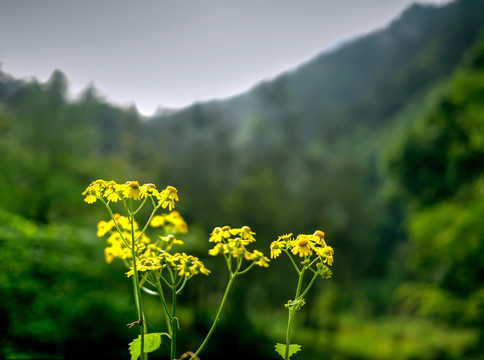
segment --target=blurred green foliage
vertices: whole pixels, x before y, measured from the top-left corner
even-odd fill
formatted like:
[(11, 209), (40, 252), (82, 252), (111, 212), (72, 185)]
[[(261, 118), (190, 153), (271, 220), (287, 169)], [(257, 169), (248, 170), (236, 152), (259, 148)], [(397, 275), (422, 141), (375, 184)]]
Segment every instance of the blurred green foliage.
[[(483, 220), (484, 216), (484, 36), (484, 1), (460, 0), (441, 7), (414, 5), (386, 28), (352, 41), (242, 95), (227, 100), (203, 103), (148, 119), (142, 118), (135, 109), (111, 105), (89, 86), (77, 100), (67, 100), (68, 79), (57, 70), (46, 83), (15, 79), (0, 71), (0, 286), (1, 356), (82, 358), (94, 353), (105, 358), (129, 358), (127, 344), (138, 335), (124, 326), (135, 320), (130, 285), (120, 264), (104, 265), (102, 241), (95, 237), (95, 224), (106, 217), (102, 208), (83, 204), (80, 193), (94, 179), (136, 180), (176, 186), (180, 192), (179, 210), (190, 226), (186, 244), (212, 271), (212, 276), (186, 288), (179, 308), (184, 312), (186, 339), (180, 339), (180, 349), (194, 349), (208, 328), (220, 295), (219, 284), (225, 282), (217, 272), (217, 260), (206, 258), (205, 241), (213, 226), (252, 226), (261, 249), (285, 232), (306, 233), (321, 228), (335, 251), (334, 279), (310, 292), (295, 331), (295, 342), (302, 345), (305, 355), (295, 354), (293, 358), (364, 359), (482, 359), (484, 336)], [(293, 296), (287, 288), (290, 263), (274, 262), (268, 270), (250, 274), (237, 284), (206, 356), (212, 359), (230, 358), (275, 359), (274, 341), (285, 328), (285, 313), (278, 310)], [(147, 300), (148, 311), (155, 316), (150, 332), (157, 332), (156, 305)]]

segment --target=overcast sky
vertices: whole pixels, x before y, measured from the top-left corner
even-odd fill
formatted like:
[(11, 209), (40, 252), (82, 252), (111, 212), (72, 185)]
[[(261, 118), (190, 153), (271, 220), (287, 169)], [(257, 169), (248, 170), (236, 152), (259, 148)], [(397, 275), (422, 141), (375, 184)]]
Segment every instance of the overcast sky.
[[(16, 77), (35, 77), (44, 82), (55, 69), (60, 69), (68, 76), (72, 93), (77, 93), (92, 82), (110, 101), (121, 104), (135, 103), (142, 114), (151, 114), (158, 107), (181, 107), (197, 101), (226, 97), (243, 92), (262, 80), (269, 79), (310, 59), (322, 51), (342, 41), (386, 26), (414, 1), (407, 0), (148, 0), (0, 0), (0, 60), (2, 70)], [(446, 0), (422, 0), (421, 3), (446, 3)]]

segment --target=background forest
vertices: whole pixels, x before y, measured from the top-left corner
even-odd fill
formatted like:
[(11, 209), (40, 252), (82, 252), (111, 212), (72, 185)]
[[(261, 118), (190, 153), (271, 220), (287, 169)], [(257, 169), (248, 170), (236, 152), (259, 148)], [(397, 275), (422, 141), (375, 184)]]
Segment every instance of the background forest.
[[(195, 349), (211, 323), (225, 279), (217, 259), (207, 257), (208, 237), (214, 226), (250, 226), (257, 234), (258, 248), (268, 253), (269, 244), (282, 233), (311, 233), (318, 228), (325, 231), (328, 243), (335, 249), (334, 278), (314, 285), (296, 325), (295, 339), (305, 350), (294, 359), (484, 359), (484, 88), (484, 1), (459, 0), (442, 7), (413, 5), (385, 29), (357, 38), (241, 95), (226, 100), (201, 103), (146, 119), (133, 108), (123, 108), (109, 103), (91, 86), (76, 100), (67, 99), (68, 78), (58, 69), (46, 83), (16, 79), (0, 70), (0, 357), (25, 358), (128, 358), (127, 343), (137, 336), (136, 330), (125, 327), (135, 316), (130, 285), (121, 263), (105, 264), (102, 239), (96, 237), (96, 222), (108, 216), (101, 207), (85, 205), (81, 192), (94, 179), (134, 180), (178, 187), (180, 198), (177, 208), (190, 226), (185, 240), (190, 252), (202, 259), (213, 275), (188, 286), (181, 300), (183, 334), (179, 349)], [(291, 297), (293, 289), (285, 285), (292, 275), (289, 262), (273, 261), (269, 270), (256, 269), (236, 284), (219, 325), (202, 359), (276, 359), (273, 340), (284, 337), (286, 314), (283, 304)], [(157, 314), (157, 302), (147, 300), (148, 313)], [(155, 331), (163, 321), (153, 317), (148, 330)]]

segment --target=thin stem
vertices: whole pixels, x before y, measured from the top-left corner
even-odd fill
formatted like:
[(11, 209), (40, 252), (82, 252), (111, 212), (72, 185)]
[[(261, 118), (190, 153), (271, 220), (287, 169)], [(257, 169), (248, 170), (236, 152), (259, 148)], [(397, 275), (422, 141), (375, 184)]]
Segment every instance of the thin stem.
[(237, 274), (240, 275), (245, 273), (249, 271), (255, 264), (253, 261), (247, 268), (241, 271), (238, 271)]
[(291, 261), (291, 262), (293, 265), (295, 269), (298, 274), (301, 274), (301, 270), (298, 267), (293, 258), (286, 249), (283, 249), (283, 250), (287, 255)]
[(147, 196), (142, 202), (138, 208), (138, 209), (131, 213), (133, 214), (130, 215), (134, 215), (133, 216), (137, 214), (141, 209), (144, 205), (147, 199)]
[[(137, 307), (139, 318), (139, 322), (141, 342), (141, 348), (140, 359), (145, 360), (144, 345), (144, 335), (146, 327), (143, 310), (141, 296), (141, 291), (139, 283), (139, 279), (138, 275), (136, 259), (136, 247), (134, 233), (134, 216), (132, 215), (130, 216), (132, 244), (131, 248), (132, 252), (132, 259), (134, 272), (133, 281), (135, 300)], [(132, 206), (132, 202), (130, 202), (130, 206)]]
[(209, 331), (204, 340), (198, 349), (192, 356), (189, 360), (194, 360), (197, 356), (202, 350), (207, 343), (213, 332), (219, 319), (222, 310), (226, 300), (229, 292), (237, 273), (229, 275), (231, 276), (228, 283), (219, 308), (215, 318)]
[(295, 312), (294, 308), (290, 308), (289, 311), (288, 324), (286, 332), (286, 343), (285, 354), (284, 359), (287, 360), (289, 359), (289, 353), (290, 341), (292, 324)]
[[(292, 326), (294, 315), (296, 310), (296, 306), (289, 306), (289, 311), (288, 324), (286, 332), (286, 344), (285, 355), (284, 359), (287, 360), (289, 359), (289, 352), (291, 333)], [(299, 298), (299, 295), (301, 290), (303, 279), (304, 273), (306, 269), (307, 268), (303, 268), (303, 269), (299, 274), (299, 278), (295, 296), (295, 300)]]
[(171, 325), (172, 317), (168, 309), (164, 295), (161, 285), (158, 281), (156, 284), (156, 287), (160, 296), (160, 299), (163, 306), (164, 312), (165, 310), (166, 317), (165, 317), (167, 325), (168, 331), (171, 337), (172, 332), (171, 327)]
[(136, 239), (135, 239), (136, 241), (140, 239), (141, 237), (146, 231), (150, 223), (156, 212), (160, 206), (159, 204), (158, 206), (154, 208), (151, 214), (144, 227)]
[(309, 290), (312, 286), (319, 274), (320, 273), (315, 272), (310, 282), (302, 294), (301, 294), (294, 300), (298, 300), (304, 297)]
[[(176, 294), (180, 294), (183, 289), (185, 286), (188, 279), (188, 276), (185, 275), (183, 278), (183, 282), (180, 287), (176, 290)], [(178, 287), (178, 284), (177, 285)]]
[[(171, 342), (171, 354), (170, 359), (173, 360), (175, 359), (176, 347), (176, 338), (178, 322), (176, 316), (176, 287), (177, 286), (173, 285), (172, 290), (172, 319), (171, 317), (172, 322), (171, 326), (172, 330), (171, 337), (172, 335)], [(175, 279), (172, 276), (173, 280)]]

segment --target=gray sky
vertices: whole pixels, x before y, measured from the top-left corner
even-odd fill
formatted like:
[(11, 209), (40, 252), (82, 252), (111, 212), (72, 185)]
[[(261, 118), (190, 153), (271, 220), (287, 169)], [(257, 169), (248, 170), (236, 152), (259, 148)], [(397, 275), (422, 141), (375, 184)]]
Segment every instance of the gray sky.
[[(165, 107), (181, 107), (196, 101), (227, 97), (245, 91), (262, 80), (269, 79), (306, 61), (342, 40), (369, 32), (386, 26), (414, 1), (408, 0), (169, 0), (0, 0), (0, 59), (2, 70), (16, 77), (35, 77), (44, 82), (55, 69), (61, 69), (70, 80), (70, 90), (74, 95), (92, 82), (109, 101), (121, 104), (135, 103), (142, 114), (151, 114), (158, 105)], [(445, 3), (449, 0), (420, 0), (421, 3)]]

